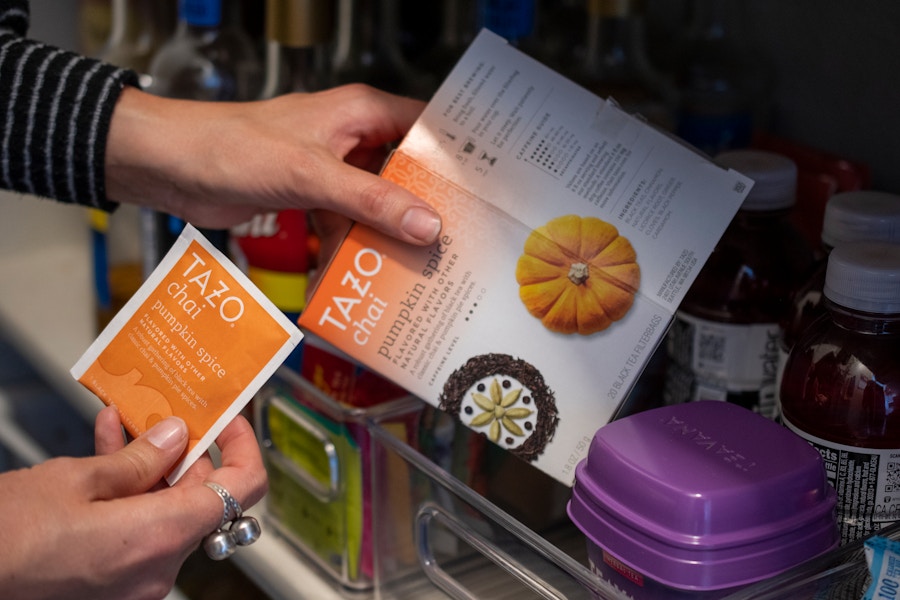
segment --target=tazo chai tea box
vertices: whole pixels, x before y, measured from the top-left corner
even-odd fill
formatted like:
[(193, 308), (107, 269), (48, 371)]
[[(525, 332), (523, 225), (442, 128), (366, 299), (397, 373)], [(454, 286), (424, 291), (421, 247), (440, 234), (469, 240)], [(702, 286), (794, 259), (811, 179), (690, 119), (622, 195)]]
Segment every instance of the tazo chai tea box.
[(416, 395), (450, 413), (495, 443), (569, 485), (576, 465), (584, 457), (595, 431), (611, 419), (665, 332), (678, 305), (752, 185), (750, 179), (711, 163), (706, 157), (534, 61), (488, 31), (480, 33), (390, 159), (381, 174), (430, 202), (444, 217), (441, 238), (427, 249), (404, 244), (360, 224), (353, 227), (321, 279), (298, 324)]

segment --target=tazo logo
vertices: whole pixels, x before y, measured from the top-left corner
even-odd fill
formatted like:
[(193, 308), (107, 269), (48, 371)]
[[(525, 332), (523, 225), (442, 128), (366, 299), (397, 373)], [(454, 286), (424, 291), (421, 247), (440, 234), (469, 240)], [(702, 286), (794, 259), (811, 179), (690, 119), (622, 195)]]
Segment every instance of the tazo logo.
[(664, 426), (700, 447), (704, 450), (712, 453), (727, 463), (742, 471), (747, 472), (756, 467), (756, 462), (734, 450), (729, 448), (716, 439), (704, 433), (697, 428), (676, 417), (670, 417), (668, 421), (663, 422)]
[[(372, 282), (371, 278), (380, 272), (383, 263), (381, 255), (371, 248), (364, 248), (358, 252), (354, 258), (353, 269), (345, 272), (341, 280), (341, 285), (349, 292), (349, 296), (333, 296), (332, 305), (325, 307), (318, 322), (320, 326), (330, 324), (345, 332), (349, 326), (353, 328), (353, 341), (359, 345), (366, 345), (374, 328), (383, 315), (387, 306), (386, 302), (375, 296), (370, 290)], [(368, 299), (363, 318), (355, 320), (352, 314), (355, 308)]]
[[(210, 288), (212, 268), (192, 275), (197, 267), (202, 267), (206, 265), (205, 261), (197, 254), (192, 252), (194, 261), (183, 273), (183, 277), (190, 277), (185, 283), (171, 282), (167, 288), (167, 292), (190, 318), (195, 319), (207, 306), (218, 310), (219, 316), (226, 322), (232, 323), (241, 318), (245, 309), (243, 301), (240, 297), (232, 295), (224, 295), (231, 290), (228, 285), (220, 279)], [(194, 286), (201, 296), (201, 300), (194, 299), (188, 292), (188, 285)]]

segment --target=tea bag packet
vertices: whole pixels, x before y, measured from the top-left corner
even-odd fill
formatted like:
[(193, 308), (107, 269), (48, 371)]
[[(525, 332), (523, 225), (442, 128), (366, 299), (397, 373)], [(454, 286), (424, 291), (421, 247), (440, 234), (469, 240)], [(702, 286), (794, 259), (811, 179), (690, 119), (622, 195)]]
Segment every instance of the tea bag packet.
[(879, 536), (875, 536), (865, 540), (864, 549), (870, 573), (872, 577), (872, 581), (862, 600), (894, 599), (900, 594), (900, 541), (894, 540)]
[(108, 405), (116, 406), (127, 432), (136, 437), (167, 416), (179, 416), (187, 423), (190, 439), (186, 453), (166, 479), (172, 485), (207, 450), (224, 427), (244, 408), (251, 398), (302, 339), (301, 331), (271, 303), (225, 255), (220, 252), (194, 228), (188, 224), (164, 259), (70, 370), (73, 376)]

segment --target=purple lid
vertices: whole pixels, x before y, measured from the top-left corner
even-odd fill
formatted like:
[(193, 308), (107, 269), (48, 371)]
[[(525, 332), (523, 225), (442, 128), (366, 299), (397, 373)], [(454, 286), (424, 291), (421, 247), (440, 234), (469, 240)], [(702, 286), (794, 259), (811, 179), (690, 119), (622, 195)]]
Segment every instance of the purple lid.
[(576, 480), (568, 511), (574, 523), (595, 543), (635, 569), (669, 586), (692, 589), (717, 589), (766, 578), (836, 546), (838, 539), (834, 513), (836, 494), (827, 481), (821, 457), (807, 442), (783, 427), (744, 408), (726, 402), (706, 401), (669, 406), (632, 415), (604, 426), (595, 434), (587, 457), (576, 468)]

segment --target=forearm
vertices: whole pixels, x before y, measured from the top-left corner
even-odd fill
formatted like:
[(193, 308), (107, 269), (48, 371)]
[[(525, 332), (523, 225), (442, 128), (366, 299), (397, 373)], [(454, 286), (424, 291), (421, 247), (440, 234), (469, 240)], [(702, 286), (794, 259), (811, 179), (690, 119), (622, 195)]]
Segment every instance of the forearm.
[(266, 154), (255, 157), (242, 156), (243, 140), (253, 138), (253, 131), (246, 131), (240, 126), (246, 105), (222, 102), (208, 102), (163, 98), (135, 89), (125, 89), (119, 97), (109, 131), (105, 161), (106, 186), (109, 199), (118, 202), (145, 206), (184, 218), (200, 226), (221, 227), (242, 222), (263, 209), (265, 200), (251, 188), (252, 174), (248, 172), (252, 159), (265, 160)]
[(289, 94), (265, 101), (247, 102), (203, 102), (162, 98), (129, 88), (121, 94), (112, 120), (106, 156), (106, 179), (110, 199), (125, 203), (140, 203), (183, 218), (201, 227), (227, 227), (247, 221), (254, 213), (287, 209), (324, 209), (370, 224), (402, 240), (420, 244), (433, 242), (440, 228), (439, 217), (427, 204), (404, 189), (374, 174), (385, 157), (386, 145), (401, 138), (420, 113), (423, 103), (355, 84), (312, 94)]

